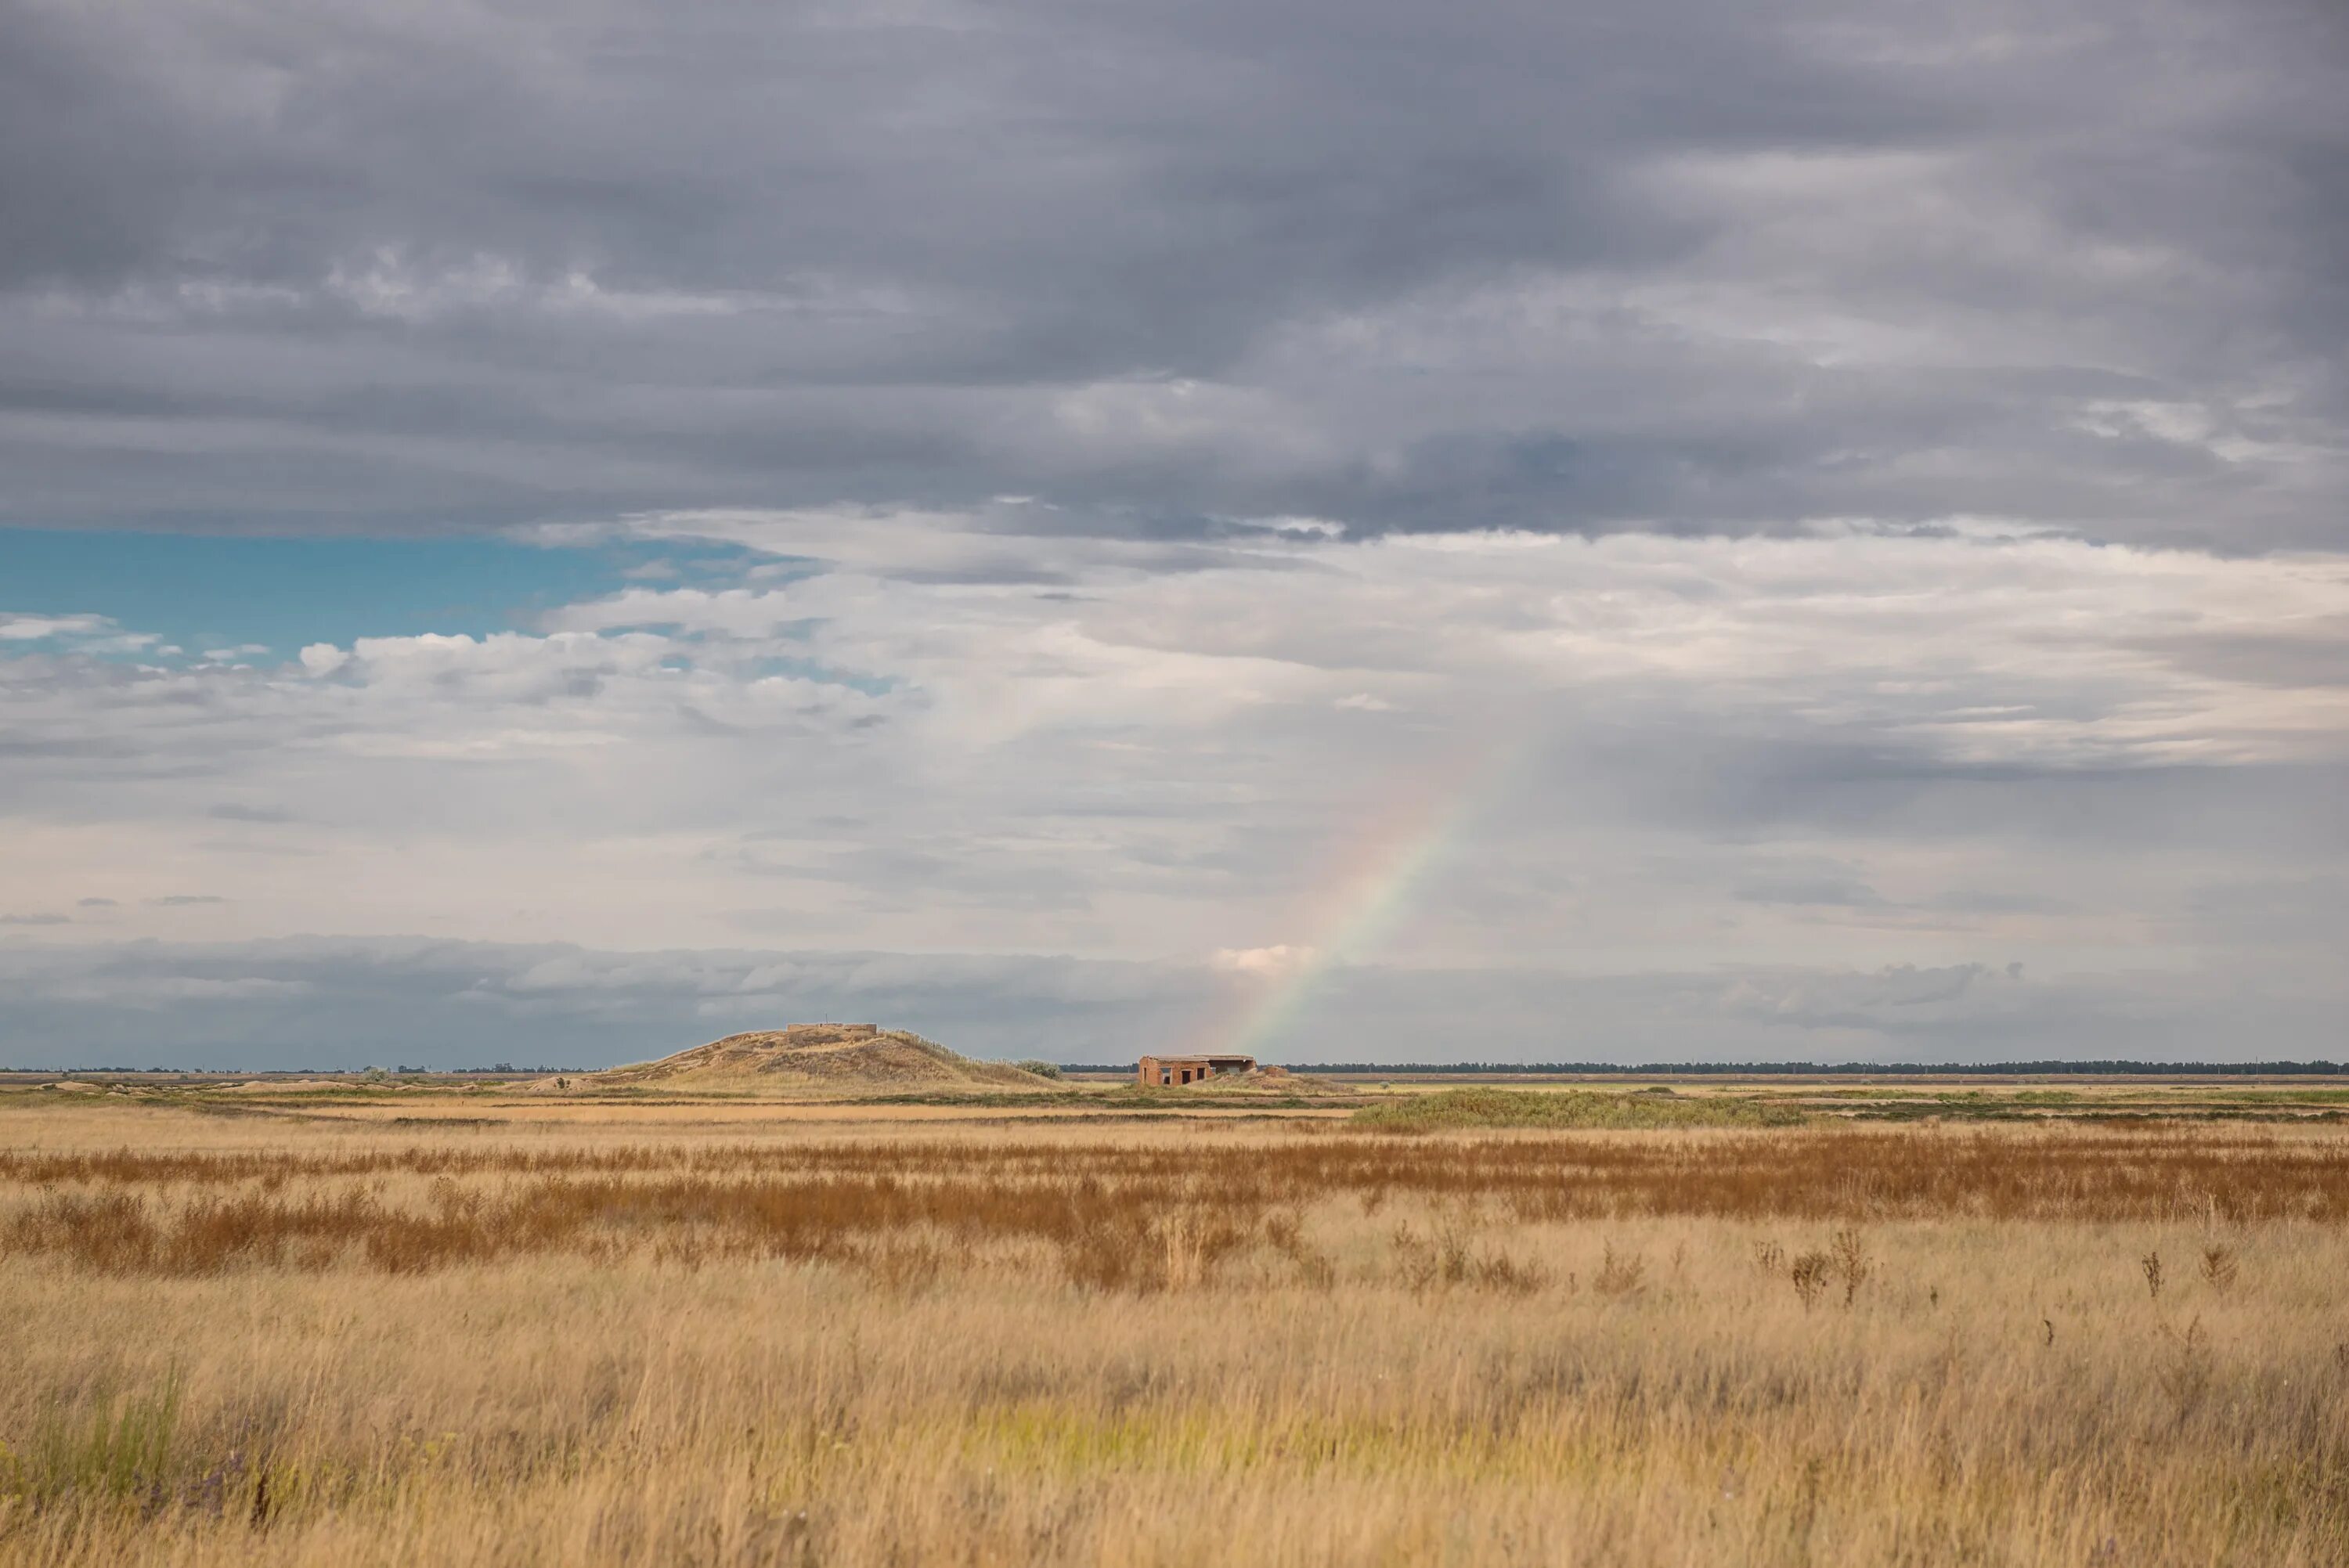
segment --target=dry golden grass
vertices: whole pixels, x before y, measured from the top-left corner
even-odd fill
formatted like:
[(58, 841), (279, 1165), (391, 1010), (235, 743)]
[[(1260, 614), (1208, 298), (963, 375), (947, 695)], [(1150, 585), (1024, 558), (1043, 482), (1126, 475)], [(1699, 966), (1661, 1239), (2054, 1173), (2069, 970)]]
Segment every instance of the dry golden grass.
[(2349, 1137), (2325, 1127), (1919, 1127), (1392, 1136), (1328, 1123), (913, 1126), (373, 1128), (100, 1108), (8, 1116), (0, 1176), (0, 1561), (32, 1563), (2325, 1563), (2349, 1561)]

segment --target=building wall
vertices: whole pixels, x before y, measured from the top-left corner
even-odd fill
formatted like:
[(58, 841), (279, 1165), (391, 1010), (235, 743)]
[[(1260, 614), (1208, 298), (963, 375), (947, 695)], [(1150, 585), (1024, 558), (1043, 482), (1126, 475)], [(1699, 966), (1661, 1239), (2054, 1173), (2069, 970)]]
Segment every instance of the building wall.
[(1140, 1058), (1137, 1068), (1137, 1082), (1143, 1087), (1178, 1087), (1218, 1074), (1244, 1071), (1254, 1066), (1253, 1058), (1239, 1057), (1212, 1058), (1204, 1057), (1164, 1057), (1146, 1056)]

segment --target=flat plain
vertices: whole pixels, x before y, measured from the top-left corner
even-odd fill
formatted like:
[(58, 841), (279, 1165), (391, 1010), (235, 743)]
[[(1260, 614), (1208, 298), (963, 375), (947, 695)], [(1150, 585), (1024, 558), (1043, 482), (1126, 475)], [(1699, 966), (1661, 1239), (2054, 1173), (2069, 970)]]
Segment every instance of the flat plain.
[(543, 1080), (156, 1079), (0, 1084), (0, 1560), (11, 1563), (2349, 1563), (2349, 1135), (2338, 1090), (2310, 1083), (1653, 1081), (1418, 1087), (1369, 1078), (1247, 1097), (1072, 1083), (1030, 1092), (796, 1098), (622, 1093)]

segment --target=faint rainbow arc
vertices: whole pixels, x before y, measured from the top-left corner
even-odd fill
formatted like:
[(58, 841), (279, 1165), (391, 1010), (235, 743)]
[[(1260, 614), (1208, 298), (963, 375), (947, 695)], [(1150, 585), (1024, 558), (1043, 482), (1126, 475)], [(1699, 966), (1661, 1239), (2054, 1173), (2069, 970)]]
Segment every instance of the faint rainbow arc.
[(1412, 897), (1427, 873), (1464, 837), (1493, 793), (1513, 769), (1486, 749), (1442, 788), (1419, 790), (1388, 811), (1379, 827), (1362, 836), (1355, 851), (1324, 879), (1329, 891), (1320, 901), (1325, 910), (1309, 958), (1269, 986), (1220, 1037), (1216, 1053), (1259, 1056), (1288, 1029), (1318, 987), (1336, 967), (1379, 948), (1412, 908)]

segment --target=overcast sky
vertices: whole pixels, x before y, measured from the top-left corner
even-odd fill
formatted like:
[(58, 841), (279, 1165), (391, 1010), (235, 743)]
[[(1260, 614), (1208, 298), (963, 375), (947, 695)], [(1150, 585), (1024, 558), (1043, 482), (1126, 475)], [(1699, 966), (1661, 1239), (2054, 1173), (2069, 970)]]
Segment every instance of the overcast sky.
[(2330, 0), (1600, 5), (1376, 0), (418, 5), (0, 0), (0, 1064), (607, 1063), (809, 1016), (875, 1018), (978, 1052), (1107, 1062), (1166, 1046), (1240, 1046), (1282, 1060), (2341, 1057), (2349, 1032), (2349, 15)]

